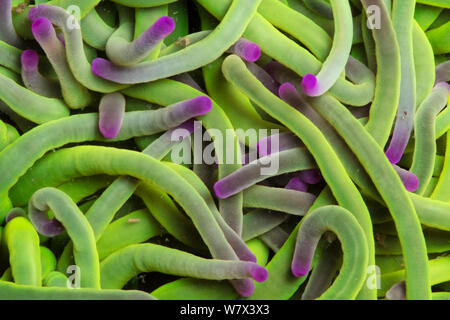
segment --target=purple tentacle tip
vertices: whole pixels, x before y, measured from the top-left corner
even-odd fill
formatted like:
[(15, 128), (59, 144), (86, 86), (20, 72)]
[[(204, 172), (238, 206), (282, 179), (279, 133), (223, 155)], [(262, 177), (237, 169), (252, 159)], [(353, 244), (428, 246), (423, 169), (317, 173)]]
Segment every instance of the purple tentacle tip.
[(48, 218), (47, 213), (34, 210), (29, 210), (29, 218), (31, 222), (37, 231), (44, 236), (53, 237), (62, 233), (65, 229), (63, 225), (56, 218), (50, 219)]
[(300, 179), (307, 183), (312, 185), (317, 184), (321, 181), (322, 181), (322, 176), (319, 170), (315, 169), (311, 169), (309, 170), (304, 170), (299, 173), (299, 175)]
[(195, 121), (191, 119), (178, 126), (176, 129), (182, 129), (186, 130), (190, 133), (192, 134), (194, 132), (195, 128)]
[(252, 279), (243, 279), (238, 282), (234, 282), (234, 286), (239, 295), (240, 295), (243, 297), (249, 297), (253, 294), (255, 287), (254, 283), (250, 280)]
[(224, 182), (221, 180), (220, 180), (215, 183), (213, 188), (214, 188), (215, 193), (218, 198), (223, 199), (227, 198), (227, 194), (222, 190), (223, 188)]
[(160, 18), (149, 28), (149, 32), (154, 36), (159, 39), (162, 39), (166, 37), (170, 34), (172, 33), (175, 28), (175, 22), (171, 17), (165, 16)]
[(13, 219), (17, 217), (26, 217), (26, 215), (25, 211), (21, 208), (12, 208), (8, 213), (5, 219), (5, 222), (6, 224)]
[(33, 22), (38, 18), (37, 15), (38, 7), (40, 5), (38, 5), (34, 7), (33, 7), (29, 10), (28, 17), (31, 21), (32, 22)]
[(280, 67), (280, 63), (277, 61), (273, 60), (266, 64), (266, 67), (265, 65), (264, 70), (268, 73), (273, 77), (276, 70)]
[(291, 267), (292, 274), (297, 277), (301, 277), (305, 276), (309, 273), (310, 269), (310, 265), (300, 265), (293, 263)]
[(251, 268), (250, 273), (251, 275), (254, 280), (258, 282), (263, 282), (267, 280), (268, 276), (268, 272), (264, 267), (257, 265), (255, 265)]
[(96, 75), (100, 77), (106, 77), (111, 70), (114, 66), (111, 62), (103, 58), (95, 58), (92, 62), (92, 67), (91, 65), (92, 72)]
[(189, 102), (189, 106), (194, 116), (199, 116), (204, 115), (211, 111), (212, 107), (212, 103), (211, 99), (205, 96), (201, 96), (190, 100)]
[(100, 103), (99, 110), (99, 129), (103, 136), (108, 139), (115, 138), (118, 134), (121, 128), (125, 112), (125, 105), (126, 103), (124, 98), (121, 94), (117, 93), (113, 93), (103, 97)]
[(420, 183), (419, 180), (416, 175), (410, 172), (403, 178), (403, 182), (406, 189), (410, 192), (415, 192), (418, 188)]
[(32, 25), (32, 32), (36, 39), (41, 38), (48, 36), (51, 32), (53, 28), (52, 24), (51, 24), (50, 20), (47, 19), (42, 17), (35, 20)]
[(115, 125), (115, 126), (104, 124), (106, 123), (100, 123), (99, 128), (100, 131), (104, 137), (108, 139), (112, 139), (116, 137), (118, 134), (120, 130), (120, 125)]
[(256, 61), (260, 58), (261, 54), (261, 50), (259, 46), (255, 43), (243, 38), (236, 42), (231, 51), (239, 56), (243, 59), (249, 62), (254, 62)]
[(283, 96), (284, 97), (291, 94), (298, 94), (295, 87), (290, 83), (288, 82), (284, 83), (279, 87), (278, 93), (280, 98), (281, 98), (284, 100)]
[(112, 106), (104, 110), (100, 110), (99, 125), (99, 129), (102, 134), (105, 138), (110, 139), (115, 138), (118, 134), (120, 130), (122, 124), (123, 118), (123, 114), (122, 110), (114, 110), (117, 106)]
[(308, 188), (308, 185), (299, 178), (297, 177), (293, 177), (288, 183), (285, 188), (287, 189), (294, 190), (302, 192), (306, 192)]
[(36, 51), (32, 50), (26, 50), (22, 52), (21, 59), (22, 67), (26, 70), (34, 70), (37, 68), (39, 61), (39, 57)]
[(401, 148), (400, 148), (394, 143), (395, 144), (391, 144), (385, 154), (389, 161), (393, 164), (397, 164), (401, 159), (403, 152)]
[(315, 96), (317, 93), (319, 88), (318, 83), (317, 77), (313, 74), (307, 74), (303, 77), (302, 82), (302, 86), (305, 93), (309, 96)]
[(40, 233), (45, 236), (52, 237), (60, 234), (65, 231), (65, 227), (55, 218), (49, 221), (50, 222), (41, 226), (41, 231)]
[(246, 61), (253, 62), (257, 61), (260, 58), (261, 54), (261, 50), (259, 46), (255, 43), (249, 43), (245, 48), (243, 52), (243, 57)]
[(245, 252), (242, 256), (241, 258), (240, 256), (240, 260), (256, 263), (257, 262), (257, 258), (252, 252), (248, 250), (248, 252)]

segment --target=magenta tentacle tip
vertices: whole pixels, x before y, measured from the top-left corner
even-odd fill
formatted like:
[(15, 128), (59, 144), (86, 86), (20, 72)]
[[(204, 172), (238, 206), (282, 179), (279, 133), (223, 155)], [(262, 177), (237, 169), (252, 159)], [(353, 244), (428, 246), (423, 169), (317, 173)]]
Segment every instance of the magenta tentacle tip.
[(48, 36), (51, 32), (53, 28), (53, 27), (50, 21), (46, 18), (41, 17), (35, 20), (32, 25), (32, 32), (36, 39), (41, 38)]
[(261, 54), (261, 50), (259, 46), (255, 43), (249, 43), (245, 48), (243, 54), (243, 58), (247, 61), (251, 62), (255, 62), (260, 58)]
[(30, 50), (25, 50), (22, 52), (21, 59), (22, 67), (26, 70), (34, 70), (37, 68), (39, 61), (39, 57), (36, 51), (34, 50), (28, 49)]
[(254, 265), (251, 269), (250, 272), (251, 276), (255, 281), (259, 282), (263, 282), (267, 280), (268, 276), (268, 271), (263, 267), (258, 265)]
[(175, 22), (172, 17), (165, 16), (160, 18), (149, 28), (149, 32), (158, 38), (162, 39), (166, 37), (172, 33), (175, 28)]
[(95, 58), (92, 62), (91, 68), (93, 73), (98, 76), (100, 77), (104, 77), (114, 66), (111, 62), (103, 58)]
[(39, 211), (31, 210), (29, 212), (29, 218), (31, 222), (37, 231), (39, 233), (45, 236), (49, 237), (53, 237), (62, 233), (66, 228), (56, 218), (50, 219), (48, 218), (47, 214)]
[(266, 64), (266, 66), (264, 68), (265, 71), (273, 77), (274, 75), (275, 70), (280, 67), (281, 64), (277, 61), (273, 60)]
[(33, 22), (39, 18), (43, 15), (43, 11), (47, 9), (47, 10), (51, 10), (57, 8), (61, 10), (65, 10), (64, 9), (59, 7), (55, 7), (51, 5), (47, 4), (38, 4), (33, 7), (31, 7), (28, 14), (28, 18)]
[(410, 172), (406, 177), (404, 183), (406, 189), (410, 192), (415, 192), (418, 188), (420, 184), (419, 180), (416, 175)]
[(224, 181), (220, 180), (216, 182), (213, 187), (216, 195), (219, 199), (223, 199), (227, 198), (226, 192), (225, 194), (222, 189), (223, 187), (223, 182)]
[(302, 192), (306, 192), (308, 188), (308, 185), (299, 178), (297, 177), (293, 177), (288, 183), (285, 188), (287, 189), (294, 190)]
[(308, 184), (312, 185), (317, 184), (322, 181), (322, 176), (320, 170), (314, 169), (310, 169), (308, 170), (304, 170), (299, 172), (299, 178)]
[(296, 88), (295, 88), (291, 83), (287, 82), (280, 85), (278, 92), (279, 97), (283, 99), (286, 95), (293, 94), (297, 94)]
[(177, 129), (183, 129), (188, 131), (188, 132), (192, 134), (193, 133), (195, 129), (195, 125), (194, 120), (191, 119), (178, 126)]
[(104, 137), (108, 139), (112, 139), (116, 137), (120, 131), (122, 124), (123, 118), (123, 114), (115, 114), (115, 111), (108, 115), (108, 111), (105, 111), (100, 113), (99, 129), (101, 133)]
[(211, 99), (205, 96), (200, 96), (191, 100), (190, 106), (191, 106), (194, 116), (201, 116), (206, 114), (210, 112), (212, 108), (212, 103)]
[(248, 251), (248, 252), (244, 254), (244, 255), (241, 259), (241, 260), (255, 263), (257, 262), (257, 257), (250, 251)]
[(310, 269), (310, 265), (302, 265), (292, 264), (291, 269), (293, 275), (297, 277), (301, 277), (305, 276), (309, 273)]
[(115, 138), (118, 134), (120, 130), (120, 127), (111, 127), (104, 125), (100, 125), (99, 128), (100, 131), (105, 138), (110, 139), (111, 139)]
[(38, 5), (34, 7), (33, 7), (29, 10), (28, 17), (31, 21), (32, 22), (34, 22), (38, 17), (37, 18), (37, 13), (39, 5)]
[(260, 58), (261, 54), (261, 50), (259, 46), (255, 43), (243, 38), (241, 38), (241, 39), (237, 41), (233, 47), (231, 48), (231, 52), (235, 53), (236, 54), (243, 59), (249, 62), (255, 62)]
[(14, 208), (10, 210), (6, 216), (5, 220), (5, 224), (6, 224), (13, 219), (17, 217), (26, 217), (25, 211), (23, 209), (19, 208)]
[(317, 77), (313, 74), (307, 74), (303, 77), (302, 82), (302, 87), (305, 93), (309, 96), (313, 96), (317, 95), (319, 87)]
[(123, 96), (117, 93), (116, 93), (109, 96), (105, 96), (100, 103), (99, 110), (99, 129), (103, 136), (108, 139), (115, 138), (118, 134), (120, 130), (122, 125), (125, 112), (125, 100)]
[(50, 222), (44, 225), (43, 225), (40, 233), (45, 236), (52, 237), (60, 234), (65, 231), (65, 227), (55, 218), (49, 221)]
[(398, 148), (391, 145), (388, 149), (385, 154), (388, 159), (392, 164), (396, 164), (401, 160), (402, 154)]
[(12, 220), (17, 217), (19, 216), (15, 214), (8, 213), (5, 218), (5, 224), (7, 224)]
[(250, 297), (253, 293), (255, 289), (255, 286), (252, 280), (251, 279), (247, 279), (250, 281), (245, 281), (243, 284), (235, 285), (235, 288), (239, 295), (245, 298), (248, 297)]

